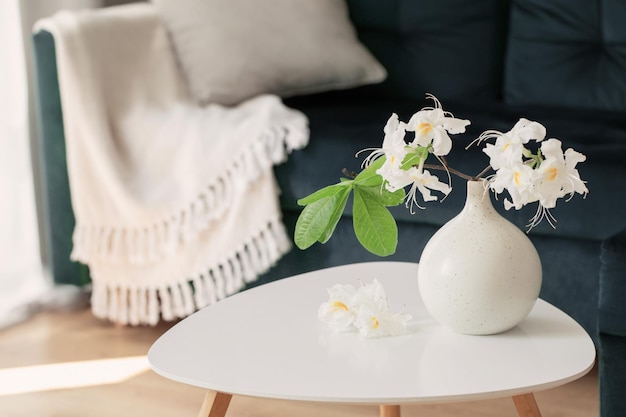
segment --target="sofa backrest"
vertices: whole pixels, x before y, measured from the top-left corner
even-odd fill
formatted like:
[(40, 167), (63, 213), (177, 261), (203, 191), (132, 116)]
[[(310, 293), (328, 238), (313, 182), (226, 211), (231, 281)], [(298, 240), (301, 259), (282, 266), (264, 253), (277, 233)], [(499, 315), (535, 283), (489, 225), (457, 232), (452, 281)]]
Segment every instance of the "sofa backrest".
[(399, 97), (422, 99), (427, 91), (443, 100), (480, 101), (502, 99), (508, 104), (590, 109), (626, 112), (626, 0), (348, 0), (351, 16), (360, 38), (388, 70), (389, 78), (383, 84), (373, 87), (368, 91)]
[(387, 68), (389, 76), (386, 82), (371, 89), (382, 94), (423, 100), (425, 93), (431, 93), (442, 99), (449, 100), (469, 97), (482, 100), (501, 98), (503, 59), (508, 19), (508, 6), (505, 0), (383, 0), (348, 0), (352, 20), (357, 28), (360, 39)]
[(507, 48), (504, 93), (506, 102), (513, 104), (556, 106), (618, 111), (626, 111), (626, 23), (626, 1), (620, 0), (512, 0), (509, 39)]

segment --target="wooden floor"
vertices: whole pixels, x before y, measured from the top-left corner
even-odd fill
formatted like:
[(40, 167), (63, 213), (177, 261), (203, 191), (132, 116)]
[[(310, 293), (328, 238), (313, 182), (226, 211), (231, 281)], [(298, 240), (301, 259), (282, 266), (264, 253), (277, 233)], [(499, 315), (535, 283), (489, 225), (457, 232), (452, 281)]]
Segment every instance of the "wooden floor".
[[(153, 373), (147, 366), (145, 355), (151, 344), (168, 328), (167, 324), (154, 328), (132, 328), (118, 327), (94, 318), (88, 310), (66, 313), (41, 313), (28, 321), (0, 331), (0, 417), (144, 417), (174, 417), (197, 416), (204, 396), (204, 390), (170, 381)], [(226, 416), (268, 416), (328, 417), (378, 416), (378, 407), (366, 406), (333, 405), (234, 397)], [(544, 417), (598, 417), (597, 369), (591, 373), (579, 380), (564, 386), (535, 394)], [(428, 406), (402, 406), (402, 417), (420, 416), (437, 417), (459, 416), (504, 417), (517, 415), (510, 399)]]

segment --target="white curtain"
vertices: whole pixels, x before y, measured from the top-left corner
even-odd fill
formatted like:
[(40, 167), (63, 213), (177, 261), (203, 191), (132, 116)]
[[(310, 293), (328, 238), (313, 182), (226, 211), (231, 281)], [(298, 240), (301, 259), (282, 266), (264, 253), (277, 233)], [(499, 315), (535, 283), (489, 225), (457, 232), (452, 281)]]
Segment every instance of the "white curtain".
[(33, 108), (30, 33), (35, 21), (60, 9), (94, 7), (101, 6), (102, 0), (0, 0), (0, 82), (0, 327), (19, 321), (46, 305), (59, 305), (61, 299), (71, 302), (72, 296), (61, 295), (66, 292), (55, 288), (47, 275), (40, 251), (34, 183), (36, 179), (31, 161), (31, 144), (36, 133)]

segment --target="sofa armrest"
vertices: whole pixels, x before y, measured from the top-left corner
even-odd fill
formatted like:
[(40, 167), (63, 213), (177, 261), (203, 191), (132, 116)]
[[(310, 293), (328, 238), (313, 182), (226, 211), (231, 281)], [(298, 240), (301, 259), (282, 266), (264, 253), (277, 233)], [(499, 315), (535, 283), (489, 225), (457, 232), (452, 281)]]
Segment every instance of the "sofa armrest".
[(600, 348), (599, 353), (600, 413), (601, 417), (620, 417), (626, 415), (626, 402), (623, 397), (623, 388), (626, 384), (626, 230), (602, 243), (601, 260), (598, 323)]
[(615, 236), (603, 242), (601, 250), (601, 264), (599, 288), (599, 307), (598, 327), (601, 333), (609, 334), (619, 336), (626, 337), (626, 229)]
[(49, 32), (39, 31), (32, 35), (34, 59), (35, 89), (34, 89), (38, 138), (37, 144), (38, 150), (41, 193), (38, 198), (42, 205), (42, 240), (47, 256), (46, 262), (55, 283), (64, 284), (84, 285), (90, 281), (87, 266), (69, 260), (72, 247), (72, 236), (75, 220), (71, 204), (69, 182), (67, 170), (66, 152), (61, 100), (58, 79), (54, 38)]

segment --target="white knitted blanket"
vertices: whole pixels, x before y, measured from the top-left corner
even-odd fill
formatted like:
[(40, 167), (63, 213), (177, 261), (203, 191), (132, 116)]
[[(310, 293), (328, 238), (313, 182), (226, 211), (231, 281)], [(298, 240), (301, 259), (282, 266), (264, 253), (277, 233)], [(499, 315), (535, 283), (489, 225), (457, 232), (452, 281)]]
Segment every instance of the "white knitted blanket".
[(284, 161), (290, 151), (306, 146), (308, 139), (308, 122), (303, 114), (285, 107), (277, 96), (260, 96), (231, 108), (215, 105), (200, 108), (192, 102), (164, 27), (152, 4), (137, 4), (76, 12), (61, 12), (36, 24), (35, 30), (45, 29), (54, 35), (63, 113), (72, 204), (76, 219), (72, 258), (89, 266), (93, 282), (92, 307), (94, 315), (125, 324), (156, 324), (160, 319), (171, 320), (189, 315), (198, 309), (236, 292), (270, 268), (291, 246), (281, 221), (277, 188), (272, 170), (273, 165)]

